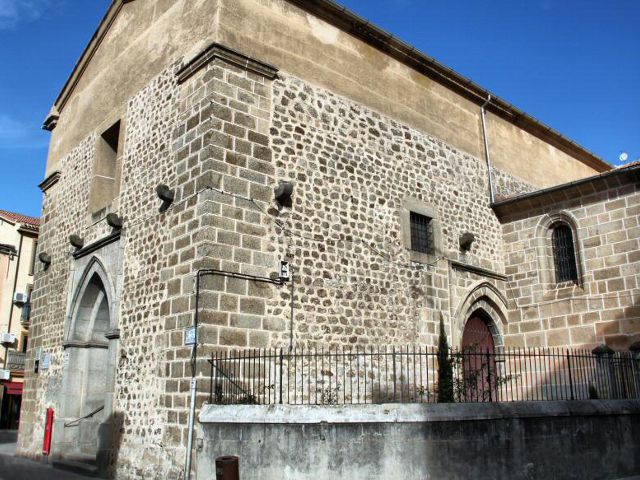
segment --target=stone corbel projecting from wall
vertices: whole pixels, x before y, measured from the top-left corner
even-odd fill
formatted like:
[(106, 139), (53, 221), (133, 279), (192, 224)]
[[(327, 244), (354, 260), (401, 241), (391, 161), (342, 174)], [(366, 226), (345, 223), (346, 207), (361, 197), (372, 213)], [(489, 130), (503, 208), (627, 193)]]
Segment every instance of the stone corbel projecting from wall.
[(59, 181), (61, 176), (61, 171), (55, 171), (47, 176), (38, 186), (43, 193), (45, 193)]
[(192, 76), (210, 63), (218, 59), (235, 66), (272, 80), (276, 78), (278, 70), (276, 67), (252, 58), (218, 43), (213, 43), (202, 52), (184, 65), (177, 73), (178, 83), (183, 83)]
[(50, 132), (56, 128), (60, 116), (58, 111), (55, 106), (51, 108), (49, 113), (44, 121), (42, 128)]

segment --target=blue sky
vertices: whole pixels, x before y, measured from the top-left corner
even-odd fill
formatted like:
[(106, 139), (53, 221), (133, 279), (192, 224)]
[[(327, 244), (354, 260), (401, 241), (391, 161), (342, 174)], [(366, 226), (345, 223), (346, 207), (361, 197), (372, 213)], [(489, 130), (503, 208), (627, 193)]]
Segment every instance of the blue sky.
[[(611, 163), (617, 164), (621, 152), (627, 152), (630, 160), (640, 159), (640, 0), (459, 0), (455, 2), (440, 0), (341, 0), (344, 5), (564, 134)], [(40, 129), (43, 120), (110, 2), (106, 0), (0, 0), (0, 208), (35, 215), (39, 214), (42, 199), (37, 184), (43, 179), (49, 133)]]

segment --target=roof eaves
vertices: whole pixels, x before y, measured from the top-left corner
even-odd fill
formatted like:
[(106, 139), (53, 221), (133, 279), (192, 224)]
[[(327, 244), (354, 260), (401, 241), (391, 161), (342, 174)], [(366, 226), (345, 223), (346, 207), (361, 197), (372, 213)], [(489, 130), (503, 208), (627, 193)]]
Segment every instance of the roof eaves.
[(593, 191), (597, 190), (595, 184), (600, 181), (620, 176), (631, 175), (640, 176), (640, 164), (633, 164), (612, 170), (596, 175), (535, 191), (514, 197), (495, 202), (491, 206), (499, 217), (504, 215), (516, 209), (525, 209), (540, 206), (544, 197), (549, 197), (554, 201), (566, 199), (566, 191), (572, 188), (579, 188), (583, 190), (591, 189)]
[(486, 109), (568, 153), (577, 157), (584, 163), (600, 172), (610, 170), (612, 166), (596, 155), (567, 137), (476, 84), (471, 80), (427, 55), (344, 7), (331, 0), (287, 0), (299, 7), (316, 15), (392, 56), (398, 60), (431, 77), (480, 106), (491, 96), (492, 100)]

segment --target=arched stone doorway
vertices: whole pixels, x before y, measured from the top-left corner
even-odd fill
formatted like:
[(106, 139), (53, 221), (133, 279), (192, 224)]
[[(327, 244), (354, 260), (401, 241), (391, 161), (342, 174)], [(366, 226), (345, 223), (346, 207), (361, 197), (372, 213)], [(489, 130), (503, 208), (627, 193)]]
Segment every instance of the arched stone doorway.
[(112, 306), (113, 296), (107, 274), (97, 260), (91, 262), (84, 274), (72, 303), (65, 342), (65, 357), (63, 375), (63, 391), (60, 416), (56, 424), (57, 432), (54, 450), (56, 456), (93, 463), (102, 469), (108, 467), (111, 431), (115, 365), (118, 337)]
[(481, 308), (472, 313), (465, 324), (462, 336), (461, 348), (464, 386), (461, 393), (465, 401), (474, 402), (495, 401), (497, 392), (496, 383), (497, 374), (494, 337), (491, 328), (493, 322), (490, 316)]

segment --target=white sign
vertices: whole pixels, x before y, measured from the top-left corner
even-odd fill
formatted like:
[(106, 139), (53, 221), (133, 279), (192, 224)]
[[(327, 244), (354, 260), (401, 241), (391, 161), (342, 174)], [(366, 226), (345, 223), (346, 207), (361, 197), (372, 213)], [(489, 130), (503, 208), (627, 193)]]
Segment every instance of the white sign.
[(69, 365), (70, 357), (70, 353), (69, 351), (65, 351), (63, 354), (63, 367), (67, 367)]
[(279, 276), (280, 280), (286, 281), (290, 280), (290, 263), (287, 261), (281, 261), (280, 264)]
[(42, 358), (41, 365), (42, 370), (48, 370), (50, 365), (50, 354), (49, 352), (45, 352), (42, 354)]
[(196, 344), (197, 342), (197, 337), (196, 330), (195, 326), (193, 326), (185, 328), (184, 333), (184, 345), (187, 346), (191, 346)]

